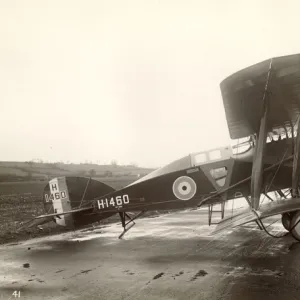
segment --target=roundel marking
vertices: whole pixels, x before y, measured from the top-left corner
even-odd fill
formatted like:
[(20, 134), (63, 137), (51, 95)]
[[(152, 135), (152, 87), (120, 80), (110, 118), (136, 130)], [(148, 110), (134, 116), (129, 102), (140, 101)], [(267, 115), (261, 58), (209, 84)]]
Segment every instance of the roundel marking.
[(176, 179), (173, 184), (173, 192), (174, 194), (178, 199), (186, 201), (191, 199), (195, 195), (197, 190), (197, 186), (195, 182), (191, 177), (185, 176), (181, 176)]

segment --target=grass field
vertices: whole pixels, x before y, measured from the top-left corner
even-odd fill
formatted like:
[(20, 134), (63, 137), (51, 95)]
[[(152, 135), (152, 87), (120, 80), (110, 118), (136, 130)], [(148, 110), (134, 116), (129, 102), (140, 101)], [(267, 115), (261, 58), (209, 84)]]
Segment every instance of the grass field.
[(0, 162), (0, 182), (16, 181), (48, 180), (51, 178), (59, 176), (80, 176), (112, 179), (120, 177), (132, 177), (137, 178), (138, 174), (142, 176), (147, 174), (154, 169), (144, 168), (133, 165), (122, 166), (115, 164), (105, 165), (91, 164), (53, 163), (31, 162)]
[[(43, 230), (37, 228), (33, 228), (17, 233), (16, 231), (22, 223), (27, 221), (38, 215), (45, 213), (41, 198), (44, 188), (50, 179), (59, 176), (71, 176), (90, 177), (103, 182), (116, 189), (119, 189), (129, 184), (152, 171), (153, 169), (138, 167), (134, 165), (121, 166), (114, 163), (107, 165), (90, 164), (88, 163), (83, 164), (61, 163), (46, 163), (29, 161), (31, 162), (0, 162), (0, 243), (10, 242), (33, 237), (62, 232), (66, 231), (65, 228), (57, 225), (53, 222), (42, 226)], [(110, 222), (112, 220), (105, 220), (104, 223)]]
[[(28, 193), (41, 196), (44, 188), (48, 182), (46, 179), (42, 181), (32, 181), (10, 182), (0, 182), (0, 195), (20, 195)], [(102, 182), (116, 189), (119, 189), (133, 182), (137, 177), (128, 177), (106, 178), (99, 178), (93, 177), (93, 178)]]

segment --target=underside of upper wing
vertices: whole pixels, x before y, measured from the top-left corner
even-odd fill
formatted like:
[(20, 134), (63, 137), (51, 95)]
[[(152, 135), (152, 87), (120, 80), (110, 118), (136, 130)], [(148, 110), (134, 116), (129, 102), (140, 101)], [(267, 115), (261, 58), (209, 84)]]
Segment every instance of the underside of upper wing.
[(268, 76), (268, 72), (271, 64), (271, 74), (268, 86), (269, 99), (268, 132), (275, 128), (295, 121), (300, 111), (299, 105), (300, 95), (300, 54), (293, 55), (278, 57), (258, 63), (237, 72), (223, 80), (220, 85), (230, 137), (234, 139), (242, 138), (258, 132), (263, 106), (262, 100)]

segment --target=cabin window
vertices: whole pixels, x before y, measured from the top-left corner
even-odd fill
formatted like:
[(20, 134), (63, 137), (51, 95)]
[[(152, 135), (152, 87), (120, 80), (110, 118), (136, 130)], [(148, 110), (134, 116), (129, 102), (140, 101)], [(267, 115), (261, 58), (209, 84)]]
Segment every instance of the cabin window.
[(268, 143), (272, 142), (272, 138), (269, 136), (267, 136), (266, 143)]
[(196, 154), (194, 158), (195, 162), (195, 164), (199, 164), (203, 163), (207, 161), (206, 154), (207, 153), (199, 153), (201, 154)]
[(212, 160), (216, 160), (221, 159), (222, 155), (221, 157), (221, 151), (219, 150), (216, 150), (209, 152), (209, 159)]
[(223, 186), (225, 185), (227, 174), (227, 167), (220, 167), (222, 168), (218, 168), (210, 170), (210, 173), (212, 177), (213, 177), (218, 185), (222, 187)]
[(294, 130), (294, 137), (298, 136), (297, 135), (297, 130)]
[(285, 131), (283, 132), (282, 132), (280, 136), (281, 138), (281, 140), (286, 139), (287, 136)]

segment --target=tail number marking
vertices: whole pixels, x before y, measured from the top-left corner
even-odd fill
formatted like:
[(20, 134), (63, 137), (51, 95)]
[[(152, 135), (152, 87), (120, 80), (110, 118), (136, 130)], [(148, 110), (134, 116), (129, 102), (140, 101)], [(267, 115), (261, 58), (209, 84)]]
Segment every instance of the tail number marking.
[(129, 204), (129, 197), (126, 193), (125, 195), (108, 198), (97, 200), (98, 210), (111, 207), (117, 207), (122, 206), (125, 204)]
[(59, 192), (51, 193), (50, 195), (46, 194), (45, 195), (45, 201), (48, 202), (56, 200), (64, 199), (67, 198), (67, 195), (65, 191), (63, 191)]

